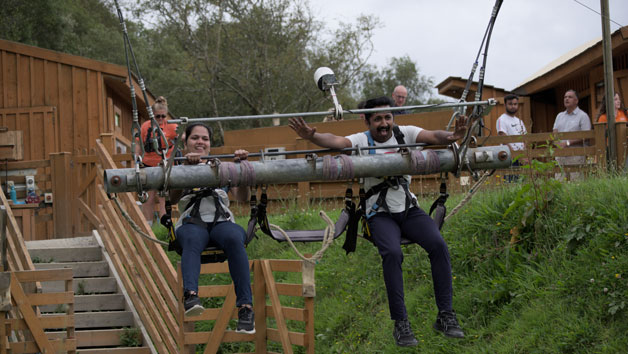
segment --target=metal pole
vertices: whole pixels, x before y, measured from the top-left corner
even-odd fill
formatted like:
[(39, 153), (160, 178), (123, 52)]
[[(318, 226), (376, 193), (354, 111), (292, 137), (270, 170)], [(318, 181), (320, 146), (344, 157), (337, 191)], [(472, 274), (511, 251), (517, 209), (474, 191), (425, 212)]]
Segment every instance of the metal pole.
[[(199, 187), (248, 186), (255, 185), (292, 183), (305, 181), (344, 180), (355, 178), (407, 175), (421, 175), (455, 171), (458, 167), (458, 158), (452, 149), (443, 149), (427, 150), (413, 150), (407, 153), (343, 156), (308, 159), (299, 158), (295, 159), (262, 161), (249, 161), (244, 168), (242, 163), (222, 162), (210, 164), (173, 166), (168, 184), (170, 189), (181, 189)], [(465, 158), (461, 159), (470, 170), (507, 168), (511, 165), (511, 155), (507, 146), (492, 146), (468, 149)], [(132, 192), (137, 191), (136, 172), (132, 167), (123, 169), (109, 169), (104, 172), (104, 182), (107, 193)], [(163, 188), (165, 175), (162, 167), (151, 167), (140, 170), (140, 182), (143, 190), (155, 190)]]
[[(349, 110), (343, 110), (342, 114), (360, 114), (387, 111), (393, 112), (403, 110), (413, 110), (420, 111), (445, 109), (457, 107), (476, 106), (487, 106), (483, 113), (487, 115), (491, 108), (496, 105), (496, 99), (489, 99), (485, 101), (454, 103), (447, 103), (424, 105), (407, 106)], [(173, 124), (199, 122), (208, 122), (227, 121), (240, 120), (257, 119), (280, 118), (323, 116), (331, 115), (334, 112), (326, 111), (321, 111), (317, 112), (283, 113), (255, 115), (220, 117), (188, 118), (176, 119), (168, 120), (168, 123)]]
[(607, 119), (607, 130), (608, 134), (607, 145), (608, 157), (609, 155), (608, 168), (611, 172), (617, 168), (617, 158), (615, 124), (614, 88), (613, 73), (612, 46), (612, 42), (610, 30), (610, 20), (608, 0), (601, 0), (601, 15), (603, 38), (603, 60), (604, 72), (605, 94), (605, 100)]

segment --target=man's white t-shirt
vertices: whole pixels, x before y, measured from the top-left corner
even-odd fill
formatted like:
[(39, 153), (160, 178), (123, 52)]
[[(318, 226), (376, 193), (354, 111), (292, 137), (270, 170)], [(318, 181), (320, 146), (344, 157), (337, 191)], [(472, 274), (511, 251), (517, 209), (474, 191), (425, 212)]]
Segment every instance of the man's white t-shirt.
[[(393, 213), (405, 212), (406, 200), (406, 194), (402, 187), (395, 188), (389, 188), (386, 197), (386, 202), (390, 212)], [(415, 126), (399, 126), (400, 130), (404, 136), (404, 142), (407, 144), (412, 144), (416, 142), (416, 138), (423, 129)], [(353, 147), (369, 147), (367, 135), (363, 132), (346, 136), (351, 142)], [(384, 181), (384, 178), (367, 177), (365, 180), (365, 190), (367, 191), (372, 187)], [(374, 141), (374, 146), (398, 145), (397, 141), (393, 133), (390, 139), (383, 143)], [(374, 149), (375, 154), (397, 153), (398, 148), (391, 148), (389, 149)], [(379, 194), (375, 194), (366, 201), (367, 212), (371, 209), (372, 205), (376, 202)], [(410, 174), (403, 177), (408, 181), (409, 186), (411, 179)], [(370, 150), (364, 150), (362, 154), (368, 154)], [(377, 212), (388, 212), (381, 208)], [(416, 196), (412, 193), (412, 198), (416, 200)]]
[[(521, 119), (504, 113), (498, 119), (496, 124), (497, 128), (497, 132), (504, 132), (507, 136), (516, 135), (521, 135), (528, 134), (524, 124)], [(524, 143), (508, 143), (512, 150), (524, 150)]]

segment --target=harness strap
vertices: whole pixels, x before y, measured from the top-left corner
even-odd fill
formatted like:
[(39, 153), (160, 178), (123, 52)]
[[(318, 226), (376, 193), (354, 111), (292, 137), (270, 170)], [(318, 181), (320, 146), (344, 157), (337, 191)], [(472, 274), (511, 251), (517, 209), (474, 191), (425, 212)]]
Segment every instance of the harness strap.
[[(433, 219), (437, 225), (440, 230), (443, 226), (446, 214), (446, 208), (445, 204), (449, 196), (447, 192), (447, 187), (446, 182), (444, 177), (441, 182), (440, 189), (440, 194), (438, 198), (434, 202), (430, 208), (429, 214)], [(432, 217), (432, 212), (434, 214)]]

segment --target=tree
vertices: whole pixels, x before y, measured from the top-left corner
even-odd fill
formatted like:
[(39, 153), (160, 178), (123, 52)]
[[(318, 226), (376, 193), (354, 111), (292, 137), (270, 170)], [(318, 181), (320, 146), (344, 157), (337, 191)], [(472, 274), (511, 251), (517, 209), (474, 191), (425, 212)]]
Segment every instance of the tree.
[[(187, 88), (174, 85), (169, 89), (180, 93), (184, 90), (190, 90), (203, 105), (197, 112), (186, 111), (188, 116), (222, 116), (295, 112), (327, 109), (332, 105), (315, 86), (312, 80), (313, 73), (318, 66), (330, 66), (343, 84), (349, 82), (359, 74), (372, 50), (370, 39), (376, 20), (370, 17), (361, 17), (356, 25), (344, 25), (335, 33), (334, 40), (323, 41), (320, 37), (321, 24), (315, 21), (306, 5), (295, 0), (240, 1), (236, 0), (211, 1), (206, 0), (162, 0), (141, 2), (142, 6), (151, 12), (137, 12), (142, 18), (159, 18), (160, 22), (155, 24), (155, 30), (168, 35), (180, 45), (182, 60), (176, 64), (182, 75), (194, 80)], [(225, 126), (229, 128), (253, 127), (271, 124), (266, 120), (226, 122)], [(349, 87), (338, 92), (342, 99), (352, 100), (352, 93)]]
[(388, 66), (381, 69), (371, 66), (366, 70), (362, 71), (360, 78), (357, 83), (355, 90), (361, 94), (362, 99), (384, 95), (389, 96), (397, 85), (402, 85), (406, 87), (408, 91), (406, 105), (413, 105), (424, 104), (432, 100), (432, 89), (434, 84), (432, 78), (421, 75), (417, 64), (407, 56), (404, 56), (399, 58), (393, 57), (390, 61)]

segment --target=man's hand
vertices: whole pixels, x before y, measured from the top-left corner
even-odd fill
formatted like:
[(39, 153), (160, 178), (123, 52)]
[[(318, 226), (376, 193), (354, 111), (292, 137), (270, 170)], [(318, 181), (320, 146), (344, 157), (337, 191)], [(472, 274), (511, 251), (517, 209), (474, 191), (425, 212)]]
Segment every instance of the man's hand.
[(467, 116), (463, 115), (460, 115), (456, 120), (454, 126), (454, 133), (446, 138), (451, 141), (455, 141), (459, 139), (464, 137), (468, 129), (468, 120)]
[(234, 161), (237, 162), (244, 160), (247, 160), (249, 152), (247, 150), (241, 149), (239, 149), (234, 152)]
[(302, 117), (289, 118), (289, 126), (302, 138), (307, 140), (311, 140), (316, 132), (316, 127), (311, 127), (304, 121)]

